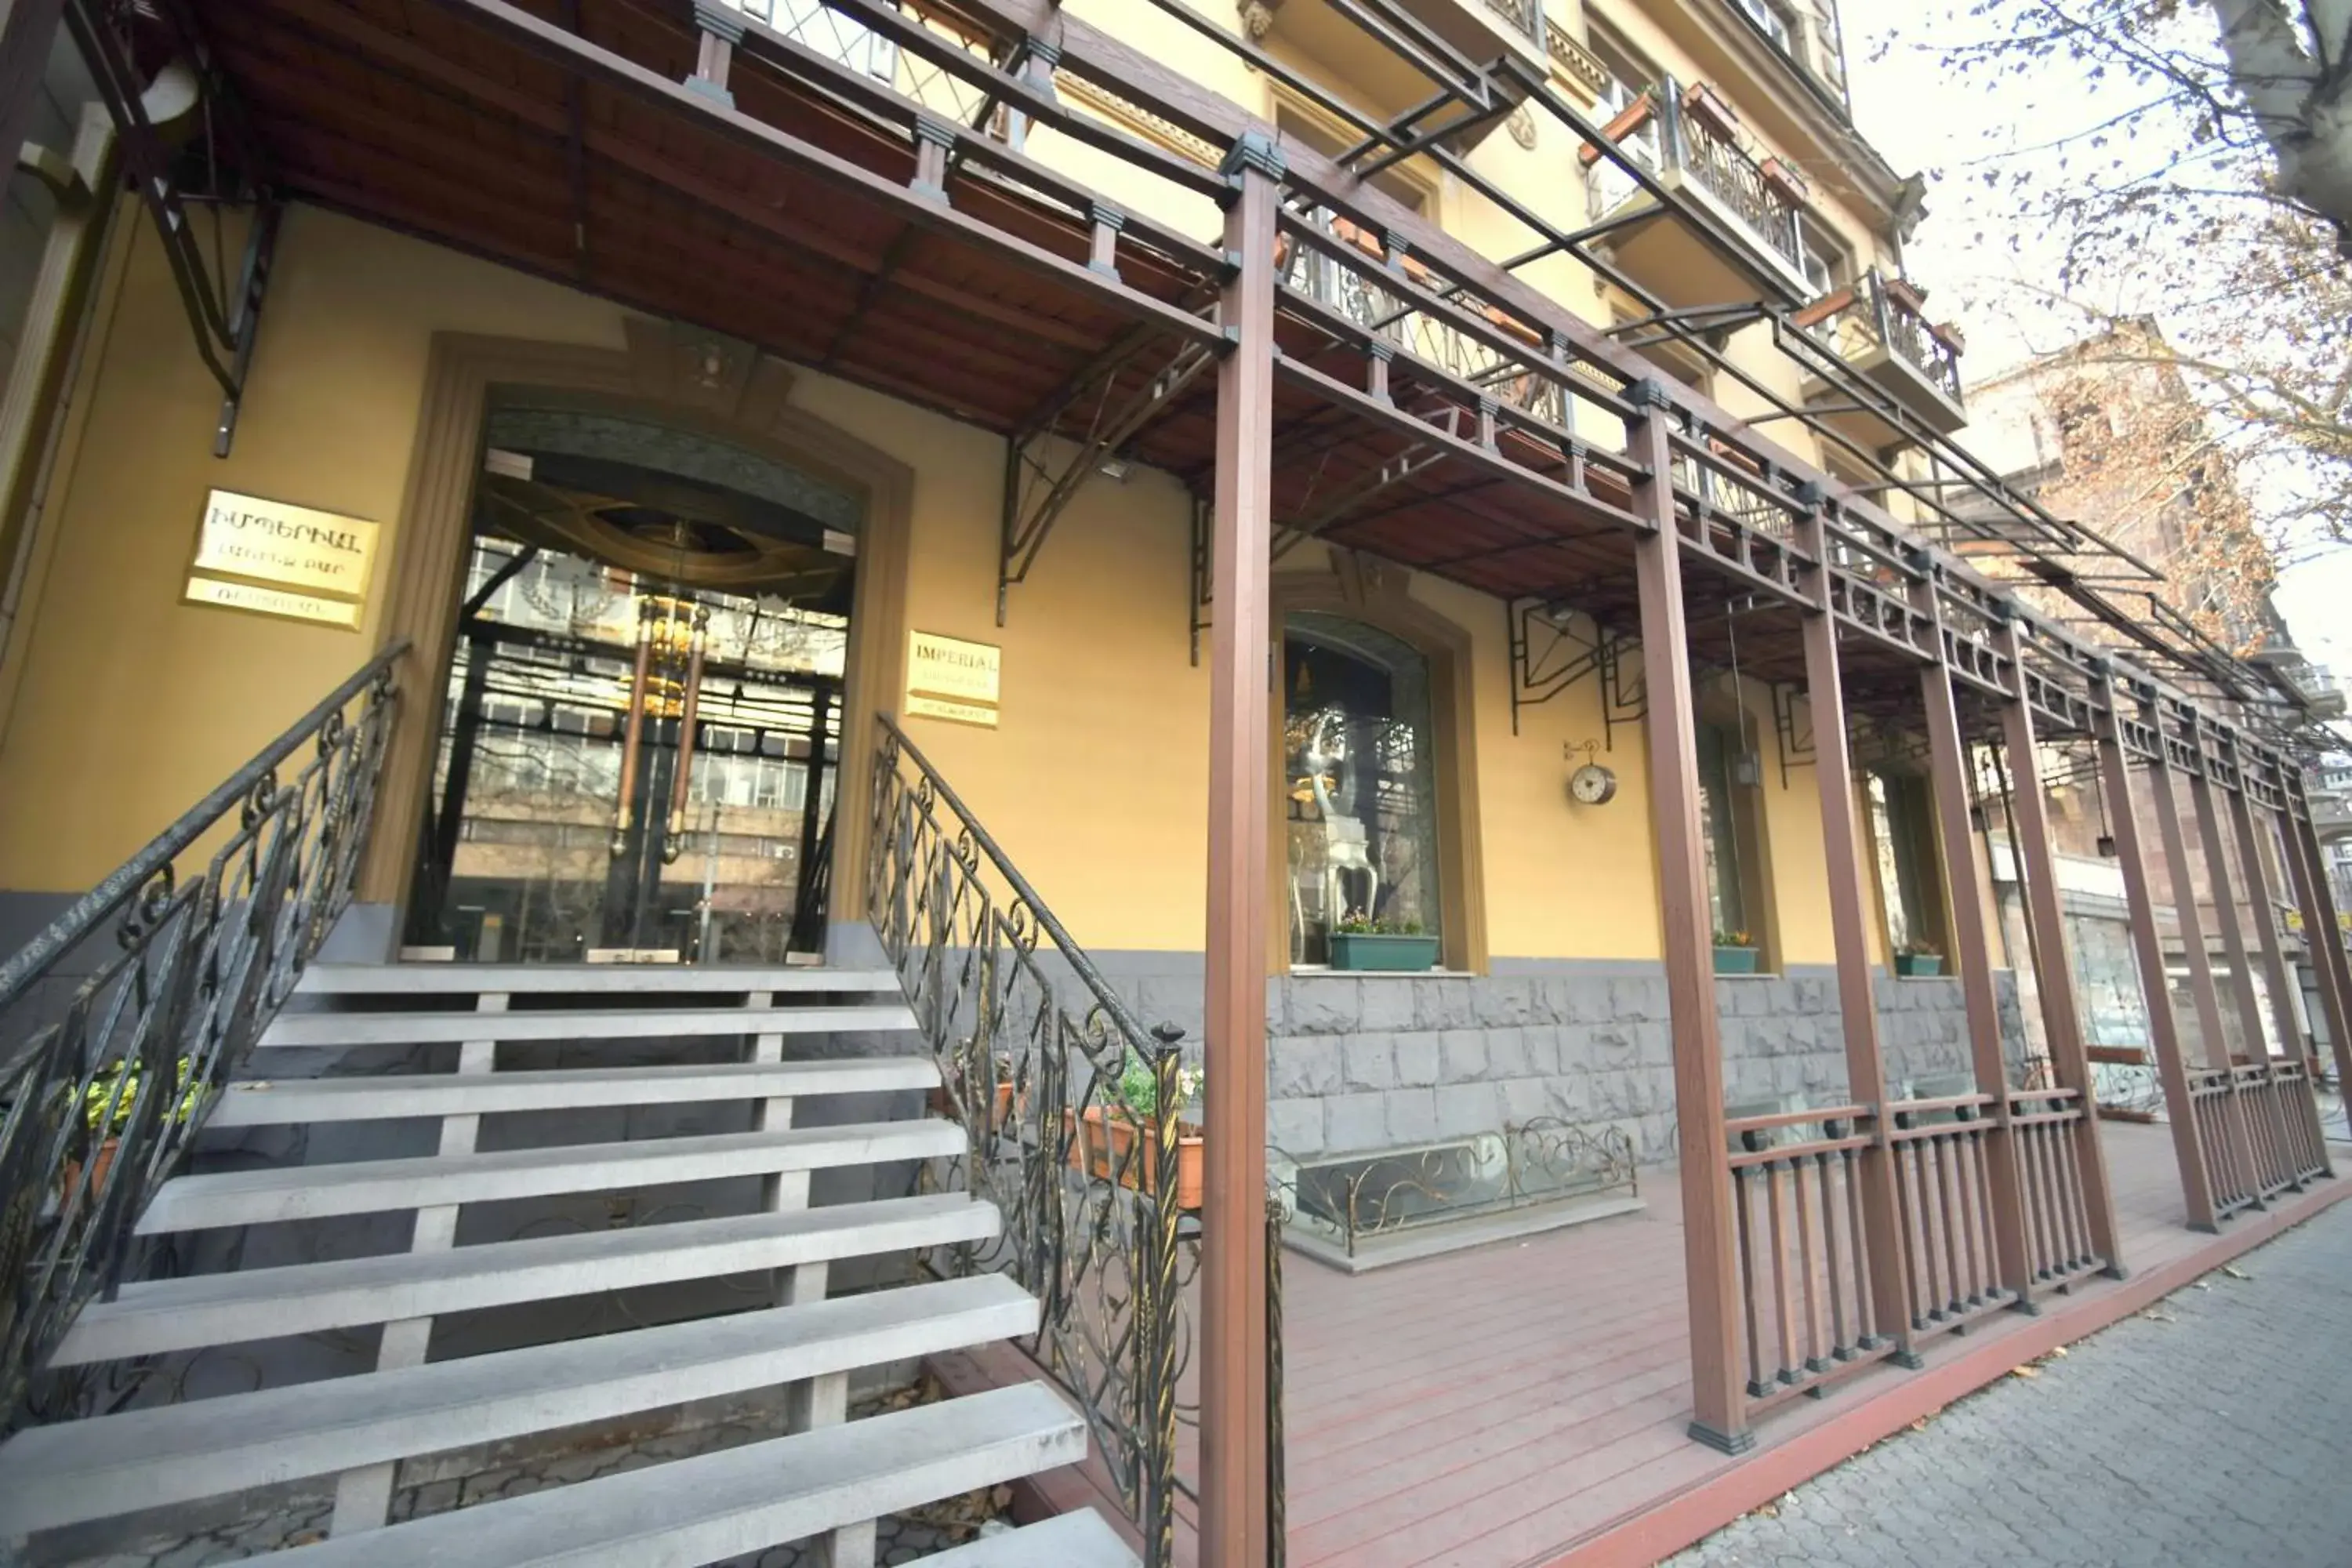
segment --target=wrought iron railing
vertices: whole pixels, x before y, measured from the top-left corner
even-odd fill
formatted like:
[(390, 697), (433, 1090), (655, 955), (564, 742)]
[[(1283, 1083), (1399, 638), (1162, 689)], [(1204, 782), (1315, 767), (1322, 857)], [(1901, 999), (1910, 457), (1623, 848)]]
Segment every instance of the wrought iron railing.
[(1182, 1293), (1197, 1266), (1197, 1188), (1202, 1131), (1183, 1116), (1179, 1086), (1191, 1082), (1173, 1027), (1145, 1028), (948, 784), (889, 719), (881, 716), (874, 764), (866, 910), (943, 1073), (940, 1108), (966, 1129), (968, 1152), (933, 1177), (994, 1203), (1003, 1218), (998, 1237), (927, 1254), (926, 1264), (941, 1274), (1007, 1273), (1040, 1300), (1044, 1317), (1028, 1353), (1077, 1401), (1141, 1537), (1150, 1568), (1172, 1563), (1179, 1382), (1192, 1348)]
[[(1331, 245), (1286, 244), (1281, 255), (1282, 283), (1372, 331), (1400, 351), (1473, 384), (1497, 402), (1560, 427), (1574, 429), (1577, 416), (1566, 377), (1572, 374), (1593, 379), (1581, 363), (1536, 369), (1544, 353), (1541, 343), (1498, 312), (1476, 313), (1493, 333), (1486, 339), (1417, 307), (1402, 289), (1382, 283), (1386, 262), (1379, 237), (1350, 220), (1318, 207), (1302, 215), (1303, 222), (1330, 238)], [(1449, 287), (1417, 258), (1407, 258), (1401, 265), (1404, 277), (1443, 295)], [(1515, 342), (1517, 353), (1499, 348), (1496, 340)], [(1607, 391), (1615, 386), (1595, 380)]]
[(1921, 293), (1903, 279), (1890, 280), (1873, 268), (1855, 282), (1838, 289), (1796, 315), (1792, 320), (1841, 357), (1853, 362), (1877, 349), (1904, 359), (1955, 404), (1963, 400), (1959, 363), (1962, 344), (1952, 328), (1929, 323), (1923, 315)]
[(220, 1090), (346, 905), (373, 816), (403, 641), (383, 650), (0, 967), (0, 1426), (89, 1413), (95, 1374), (42, 1373), (46, 1360), (84, 1304), (115, 1290), (134, 1260), (136, 1220), (158, 1186), (179, 1168)]
[(1544, 42), (1545, 27), (1542, 0), (1483, 0), (1486, 8), (1505, 20), (1528, 39), (1538, 44)]
[[(1806, 267), (1798, 204), (1789, 192), (1794, 178), (1784, 172), (1777, 176), (1741, 143), (1722, 100), (1701, 84), (1685, 89), (1669, 76), (1646, 90), (1606, 126), (1620, 153), (1653, 174), (1681, 174), (1730, 212), (1789, 267), (1801, 275)], [(1591, 213), (1597, 221), (1639, 193), (1639, 182), (1595, 147), (1585, 151)]]

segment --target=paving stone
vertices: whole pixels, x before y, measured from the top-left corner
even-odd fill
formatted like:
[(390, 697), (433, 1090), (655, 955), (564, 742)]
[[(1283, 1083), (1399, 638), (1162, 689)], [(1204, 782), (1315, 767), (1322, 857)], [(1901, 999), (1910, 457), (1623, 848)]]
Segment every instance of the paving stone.
[(1752, 1513), (1669, 1561), (1668, 1568), (1755, 1568), (1760, 1564), (1886, 1564), (1956, 1561), (2169, 1568), (2340, 1568), (2352, 1559), (2352, 1496), (2341, 1484), (2343, 1410), (2352, 1404), (2352, 1359), (2334, 1352), (2352, 1332), (2352, 1205), (2331, 1210), (2242, 1258), (2237, 1264), (2166, 1299), (2161, 1320), (2136, 1314), (2042, 1363), (2035, 1379), (2005, 1378), (1783, 1496), (1773, 1517)]

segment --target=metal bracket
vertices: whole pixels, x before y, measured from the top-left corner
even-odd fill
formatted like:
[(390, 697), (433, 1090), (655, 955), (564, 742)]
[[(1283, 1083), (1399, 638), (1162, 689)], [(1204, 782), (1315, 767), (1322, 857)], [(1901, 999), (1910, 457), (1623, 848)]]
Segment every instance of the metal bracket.
[[(173, 37), (168, 41), (195, 78), (194, 112), (201, 112), (202, 168), (214, 176), (211, 189), (186, 190), (178, 172), (198, 161), (170, 147), (150, 110), (157, 87), (148, 85), (127, 38), (99, 0), (71, 0), (66, 10), (66, 26), (88, 64), (117, 132), (124, 165), (151, 216), (194, 335), (198, 353), (224, 394), (213, 447), (215, 458), (228, 456), (244, 394), (272, 265), (281, 208), (235, 97), (181, 5), (161, 5), (152, 14)], [(236, 282), (209, 269), (190, 215), (192, 201), (213, 205), (217, 223), (222, 206), (241, 201), (254, 207), (241, 268)]]
[(1200, 664), (1202, 635), (1212, 625), (1210, 607), (1213, 596), (1211, 503), (1207, 499), (1193, 495), (1190, 510), (1189, 579), (1190, 662), (1196, 668)]
[(1155, 417), (1218, 360), (1218, 350), (1212, 345), (1187, 342), (1124, 403), (1111, 404), (1120, 373), (1144, 344), (1087, 368), (1067, 397), (1057, 397), (1052, 406), (1057, 414), (1097, 389), (1094, 409), (1066, 461), (1055, 468), (1042, 455), (1052, 433), (1053, 414), (1034, 422), (1008, 439), (1001, 516), (997, 625), (1005, 625), (1010, 587), (1024, 581), (1057, 521), (1085, 485)]
[[(1647, 717), (1646, 682), (1637, 659), (1629, 679), (1626, 653), (1639, 647), (1639, 642), (1564, 605), (1528, 598), (1507, 601), (1505, 607), (1510, 651), (1512, 731), (1517, 736), (1521, 710), (1548, 702), (1591, 675), (1598, 680), (1604, 749), (1613, 753), (1615, 729)], [(1592, 628), (1590, 637), (1577, 632), (1573, 617), (1580, 616)]]
[(1506, 623), (1510, 652), (1512, 733), (1519, 735), (1521, 710), (1547, 703), (1587, 677), (1601, 673), (1612, 633), (1586, 616), (1593, 630), (1589, 637), (1575, 630), (1575, 611), (1534, 598), (1506, 600)]
[(1772, 682), (1770, 686), (1781, 789), (1788, 789), (1791, 769), (1814, 765), (1818, 756), (1809, 700), (1800, 729), (1797, 703), (1803, 694), (1794, 683)]
[(1286, 522), (1278, 523), (1270, 558), (1276, 561), (1347, 519), (1349, 514), (1379, 496), (1444, 459), (1446, 455), (1429, 443), (1415, 441), (1382, 461), (1378, 469), (1332, 495), (1323, 504)]

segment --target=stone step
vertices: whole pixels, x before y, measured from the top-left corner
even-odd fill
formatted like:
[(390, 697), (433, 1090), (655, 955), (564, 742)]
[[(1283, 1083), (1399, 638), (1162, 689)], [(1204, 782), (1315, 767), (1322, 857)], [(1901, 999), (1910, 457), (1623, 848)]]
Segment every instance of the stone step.
[(288, 1568), (415, 1568), (421, 1564), (479, 1564), (486, 1568), (685, 1568), (796, 1540), (1077, 1461), (1086, 1450), (1085, 1421), (1049, 1389), (1032, 1383), (907, 1409), (330, 1540), (282, 1554)]
[(789, 1130), (567, 1145), (481, 1153), (291, 1166), (180, 1177), (165, 1183), (137, 1221), (137, 1231), (144, 1235), (654, 1185), (958, 1155), (967, 1152), (963, 1129), (938, 1119)]
[(391, 964), (313, 963), (297, 985), (297, 994), (324, 995), (612, 994), (644, 995), (684, 994), (745, 995), (758, 992), (824, 994), (899, 994), (898, 979), (890, 971), (835, 969), (819, 966), (766, 966), (581, 964), (476, 964), (413, 963)]
[(921, 1558), (915, 1568), (1140, 1568), (1139, 1559), (1111, 1525), (1091, 1508), (1061, 1515)]
[(986, 1240), (999, 1235), (1002, 1218), (993, 1205), (950, 1193), (804, 1209), (543, 1237), (420, 1253), (411, 1252), (124, 1284), (116, 1300), (86, 1305), (52, 1358), (54, 1365), (83, 1364), (581, 1295)]
[(897, 1004), (778, 1008), (728, 1007), (560, 1009), (512, 1012), (313, 1012), (280, 1014), (257, 1041), (263, 1047), (320, 1047), (454, 1042), (646, 1038), (780, 1034), (884, 1033), (911, 1030), (916, 1026), (909, 1007)]
[(963, 1348), (1035, 1331), (1038, 1305), (1006, 1277), (981, 1276), (760, 1310), (27, 1429), (0, 1447), (0, 1538), (457, 1448)]
[(805, 1062), (511, 1071), (465, 1075), (425, 1074), (239, 1081), (227, 1086), (207, 1121), (211, 1127), (236, 1127), (784, 1098), (927, 1089), (940, 1083), (940, 1071), (929, 1058), (870, 1057)]

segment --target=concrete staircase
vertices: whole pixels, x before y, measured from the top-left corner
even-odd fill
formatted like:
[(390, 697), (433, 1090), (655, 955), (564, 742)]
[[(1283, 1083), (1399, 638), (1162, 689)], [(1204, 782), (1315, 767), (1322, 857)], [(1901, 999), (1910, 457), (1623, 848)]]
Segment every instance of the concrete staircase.
[[(959, 1192), (811, 1204), (812, 1177), (961, 1153), (964, 1132), (939, 1119), (824, 1120), (849, 1095), (903, 1110), (939, 1081), (890, 973), (818, 970), (404, 965), (315, 965), (210, 1119), (210, 1128), (424, 1135), (438, 1126), (434, 1152), (182, 1175), (161, 1189), (138, 1225), (148, 1236), (408, 1215), (408, 1248), (134, 1282), (82, 1312), (52, 1364), (84, 1365), (376, 1330), (373, 1371), (166, 1404), (26, 1430), (0, 1446), (0, 1538), (13, 1539), (293, 1483), (336, 1487), (330, 1538), (279, 1554), (306, 1564), (698, 1564), (814, 1537), (835, 1568), (873, 1564), (877, 1518), (1082, 1459), (1086, 1424), (1055, 1390), (1034, 1384), (849, 1420), (852, 1374), (1034, 1331), (1039, 1306), (1010, 1280), (991, 1275), (829, 1295), (836, 1268), (996, 1235), (996, 1209)], [(499, 1500), (387, 1523), (401, 1462), (579, 1438), (673, 1406), (771, 1396), (779, 1435)], [(1051, 1520), (925, 1559), (944, 1568), (1131, 1565), (1136, 1559), (1103, 1519), (1088, 1512)], [(510, 1237), (461, 1221), (676, 1187), (738, 1197), (733, 1214)], [(565, 1300), (731, 1279), (700, 1311), (591, 1337), (565, 1337)], [(435, 1321), (492, 1310), (543, 1330), (536, 1342), (455, 1355)], [(629, 1136), (648, 1108), (709, 1108), (706, 1119), (749, 1130)], [(400, 1069), (364, 1076), (270, 1076), (388, 1050)], [(583, 1121), (621, 1134), (583, 1142)]]

